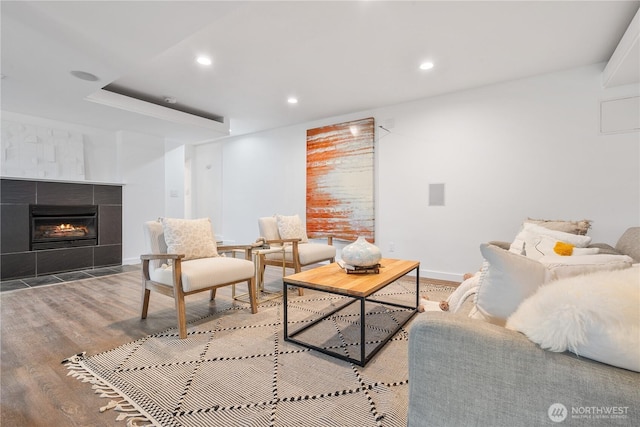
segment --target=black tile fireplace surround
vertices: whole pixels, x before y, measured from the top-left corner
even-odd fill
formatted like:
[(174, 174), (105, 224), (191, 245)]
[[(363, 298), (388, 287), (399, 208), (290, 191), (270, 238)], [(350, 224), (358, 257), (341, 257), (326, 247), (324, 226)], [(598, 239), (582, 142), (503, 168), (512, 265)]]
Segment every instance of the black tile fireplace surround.
[[(63, 272), (122, 265), (122, 187), (118, 185), (93, 184), (14, 179), (1, 178), (0, 183), (0, 280), (4, 280), (43, 276)], [(31, 234), (32, 221), (30, 217), (32, 210), (40, 211), (39, 207), (53, 208), (55, 214), (58, 207), (66, 206), (73, 207), (82, 206), (82, 212), (88, 205), (94, 208), (97, 225), (95, 229), (96, 239), (90, 242), (81, 242), (75, 239), (58, 239), (64, 243), (55, 244), (51, 247), (39, 245), (32, 247)], [(89, 221), (85, 212), (83, 221)]]

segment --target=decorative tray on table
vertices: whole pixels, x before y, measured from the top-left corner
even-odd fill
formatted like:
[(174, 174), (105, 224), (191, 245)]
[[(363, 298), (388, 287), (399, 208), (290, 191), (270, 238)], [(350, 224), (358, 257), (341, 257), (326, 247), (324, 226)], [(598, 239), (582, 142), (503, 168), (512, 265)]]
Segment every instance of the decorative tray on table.
[(378, 274), (381, 266), (379, 263), (371, 266), (355, 266), (348, 264), (341, 260), (338, 260), (337, 263), (347, 274)]

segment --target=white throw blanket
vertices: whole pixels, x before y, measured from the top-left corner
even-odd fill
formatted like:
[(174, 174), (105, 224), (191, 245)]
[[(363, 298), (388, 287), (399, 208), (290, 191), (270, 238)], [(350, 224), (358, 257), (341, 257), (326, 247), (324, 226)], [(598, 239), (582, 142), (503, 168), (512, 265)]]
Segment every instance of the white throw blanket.
[[(479, 272), (470, 278), (462, 282), (450, 296), (446, 300), (449, 305), (449, 311), (454, 313), (458, 311), (467, 299), (469, 297), (477, 293), (480, 275)], [(440, 301), (431, 301), (421, 297), (419, 305), (419, 311), (443, 311), (440, 307)]]

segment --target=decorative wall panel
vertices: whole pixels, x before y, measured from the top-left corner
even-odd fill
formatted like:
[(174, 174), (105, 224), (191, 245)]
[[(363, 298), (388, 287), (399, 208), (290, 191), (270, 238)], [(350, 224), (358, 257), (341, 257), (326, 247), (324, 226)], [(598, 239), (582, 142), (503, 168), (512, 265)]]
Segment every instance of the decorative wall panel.
[(0, 154), (0, 164), (3, 176), (74, 180), (80, 181), (85, 179), (84, 154), (84, 144), (82, 134), (78, 132), (17, 123), (8, 121), (1, 121)]
[(349, 241), (355, 240), (359, 236), (364, 236), (370, 243), (374, 241), (374, 117), (307, 130), (307, 178), (306, 215), (307, 233), (310, 238), (331, 235), (338, 239)]

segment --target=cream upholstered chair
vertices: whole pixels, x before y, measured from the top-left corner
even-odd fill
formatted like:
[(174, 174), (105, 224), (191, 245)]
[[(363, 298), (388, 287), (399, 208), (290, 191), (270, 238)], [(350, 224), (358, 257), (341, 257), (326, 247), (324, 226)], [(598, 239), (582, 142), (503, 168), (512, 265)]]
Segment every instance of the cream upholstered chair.
[[(141, 256), (142, 264), (142, 287), (143, 291), (142, 320), (147, 317), (150, 295), (151, 290), (175, 298), (180, 339), (187, 337), (185, 303), (185, 296), (209, 290), (213, 301), (217, 287), (235, 284), (241, 282), (247, 282), (252, 314), (257, 312), (254, 265), (251, 259), (250, 246), (216, 246), (209, 218), (190, 220), (165, 218), (155, 221), (144, 222), (144, 230), (147, 254)], [(241, 248), (246, 250), (245, 259), (221, 256), (219, 252)]]
[[(336, 249), (332, 244), (332, 236), (327, 236), (327, 244), (310, 242), (306, 234), (306, 228), (298, 215), (287, 216), (281, 215), (276, 215), (269, 217), (260, 217), (258, 221), (260, 236), (265, 238), (270, 246), (284, 245), (284, 263), (285, 267), (294, 269), (297, 274), (303, 266), (325, 261), (335, 262)], [(283, 253), (272, 253), (264, 255), (263, 268), (267, 265), (282, 267), (283, 263)], [(299, 295), (303, 294), (303, 290), (299, 288)]]

